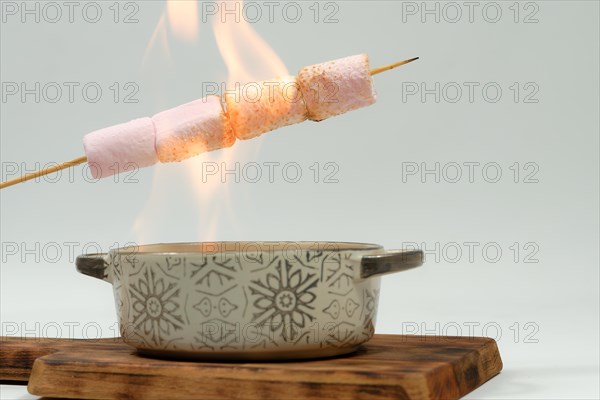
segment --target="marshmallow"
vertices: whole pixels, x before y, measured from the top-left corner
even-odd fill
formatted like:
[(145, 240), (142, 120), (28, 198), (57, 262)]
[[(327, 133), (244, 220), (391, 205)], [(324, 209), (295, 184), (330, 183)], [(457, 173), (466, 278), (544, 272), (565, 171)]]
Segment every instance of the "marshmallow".
[(224, 97), (228, 116), (236, 137), (242, 140), (250, 139), (272, 130), (289, 125), (301, 122), (307, 119), (307, 111), (295, 77), (285, 75), (285, 77), (259, 82), (251, 82), (235, 90), (226, 92)]
[(91, 173), (94, 178), (103, 178), (126, 171), (153, 165), (158, 161), (155, 149), (155, 128), (150, 118), (141, 118), (135, 120), (95, 131), (84, 136), (83, 143)]
[(298, 75), (298, 80), (308, 112), (308, 118), (315, 121), (320, 121), (330, 117), (373, 104), (377, 100), (369, 67), (368, 56), (364, 53), (302, 68)]
[(220, 96), (208, 96), (160, 113), (152, 117), (156, 130), (156, 150), (159, 160), (164, 163), (184, 160), (202, 153), (232, 146), (236, 140), (222, 106)]

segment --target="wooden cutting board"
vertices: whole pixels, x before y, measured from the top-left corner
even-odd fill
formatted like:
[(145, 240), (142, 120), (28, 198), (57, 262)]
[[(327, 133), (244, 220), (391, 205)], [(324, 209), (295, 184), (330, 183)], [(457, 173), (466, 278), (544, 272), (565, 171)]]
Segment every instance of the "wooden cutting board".
[(173, 361), (141, 357), (118, 339), (86, 340), (0, 338), (0, 380), (4, 383), (28, 383), (28, 392), (39, 396), (60, 398), (103, 399), (121, 398), (164, 399), (268, 399), (457, 399), (470, 392), (500, 372), (503, 365), (495, 341), (489, 338), (386, 335), (377, 335), (352, 355), (320, 360), (262, 363), (232, 363)]

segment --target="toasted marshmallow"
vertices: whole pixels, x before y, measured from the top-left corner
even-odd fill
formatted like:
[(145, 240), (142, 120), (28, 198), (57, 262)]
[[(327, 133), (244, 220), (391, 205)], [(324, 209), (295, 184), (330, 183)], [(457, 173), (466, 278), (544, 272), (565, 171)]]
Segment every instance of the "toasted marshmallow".
[(252, 82), (225, 93), (226, 111), (236, 137), (242, 140), (250, 139), (272, 130), (304, 121), (307, 117), (307, 111), (296, 78), (291, 76), (284, 77), (260, 82)]
[(374, 104), (376, 100), (376, 95), (369, 67), (368, 56), (364, 53), (302, 68), (298, 75), (298, 80), (308, 112), (308, 118), (315, 121), (320, 121), (343, 113)]

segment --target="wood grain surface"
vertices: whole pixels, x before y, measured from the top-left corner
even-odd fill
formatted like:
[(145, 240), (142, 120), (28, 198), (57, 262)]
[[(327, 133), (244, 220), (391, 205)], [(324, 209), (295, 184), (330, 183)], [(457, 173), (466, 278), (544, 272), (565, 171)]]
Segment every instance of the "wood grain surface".
[(502, 363), (495, 341), (489, 338), (386, 335), (377, 335), (352, 355), (318, 360), (262, 363), (177, 361), (142, 357), (118, 339), (84, 340), (0, 338), (0, 380), (5, 382), (28, 381), (29, 393), (45, 397), (91, 399), (135, 398), (146, 399), (270, 399), (457, 399), (470, 392), (500, 372)]

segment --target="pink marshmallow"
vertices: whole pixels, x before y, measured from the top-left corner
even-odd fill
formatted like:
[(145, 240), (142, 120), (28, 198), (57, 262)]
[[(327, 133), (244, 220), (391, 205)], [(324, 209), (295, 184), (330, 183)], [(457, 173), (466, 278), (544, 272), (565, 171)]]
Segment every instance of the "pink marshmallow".
[(89, 166), (93, 177), (99, 179), (123, 172), (154, 165), (158, 160), (155, 149), (155, 129), (152, 120), (148, 117), (133, 120), (129, 122), (109, 127), (92, 132), (84, 136), (83, 143)]
[(360, 54), (302, 68), (298, 75), (298, 80), (308, 112), (308, 118), (315, 121), (319, 121), (353, 110), (371, 105), (377, 100), (373, 85), (373, 81), (370, 73), (368, 57), (366, 54)]
[(164, 163), (184, 160), (202, 153), (232, 146), (235, 141), (235, 137), (223, 109), (219, 96), (208, 96), (157, 114), (152, 119), (156, 127), (156, 149), (159, 160)]

